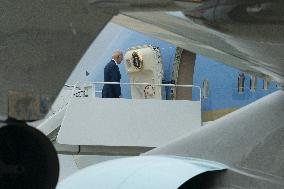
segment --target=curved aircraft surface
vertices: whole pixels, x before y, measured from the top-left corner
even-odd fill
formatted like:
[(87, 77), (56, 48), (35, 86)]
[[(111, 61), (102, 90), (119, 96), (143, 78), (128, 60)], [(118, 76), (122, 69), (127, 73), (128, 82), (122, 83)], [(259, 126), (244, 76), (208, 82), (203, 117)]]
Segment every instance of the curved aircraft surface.
[[(115, 15), (113, 22), (159, 38), (193, 52), (198, 53), (236, 67), (248, 73), (255, 73), (262, 77), (268, 77), (283, 87), (284, 80), (283, 51), (284, 47), (283, 36), (283, 27), (284, 10), (283, 2), (279, 0), (251, 0), (247, 1), (225, 0), (184, 0), (178, 1), (164, 0), (140, 1), (124, 0), (110, 1), (106, 0), (74, 1), (40, 1), (30, 0), (29, 3), (21, 1), (17, 2), (1, 1), (0, 10), (4, 10), (0, 16), (0, 39), (1, 65), (0, 73), (2, 114), (7, 117), (8, 104), (15, 102), (10, 96), (10, 90), (17, 90), (31, 92), (38, 94), (45, 93), (51, 95), (57, 94), (60, 88), (90, 42), (100, 31), (105, 24)], [(152, 162), (151, 167), (153, 171), (146, 172), (140, 171), (136, 174), (143, 174), (137, 179), (129, 180), (129, 187), (140, 186), (141, 178), (143, 182), (148, 182), (147, 176), (151, 177), (151, 173), (161, 180), (164, 178), (163, 167), (169, 172), (180, 165), (178, 160), (165, 157), (169, 155), (187, 158), (192, 157), (202, 160), (198, 162), (185, 162), (190, 167), (199, 164), (195, 170), (201, 169), (204, 160), (224, 165), (226, 171), (194, 177), (194, 174), (189, 175), (183, 184), (172, 186), (185, 188), (284, 188), (284, 164), (283, 125), (284, 100), (283, 89), (282, 89), (255, 102), (221, 118), (208, 127), (204, 127), (171, 143), (148, 152), (140, 157), (134, 158), (131, 163), (132, 168), (139, 165), (140, 161), (157, 155), (163, 159), (155, 159), (162, 164)], [(6, 159), (13, 160), (14, 148), (4, 154), (0, 153), (0, 183), (1, 188), (13, 188), (18, 187), (8, 182), (11, 177), (17, 179), (19, 175), (24, 174), (25, 178), (30, 179), (28, 169), (30, 165), (34, 168), (41, 165), (39, 160), (26, 167), (19, 161), (9, 161), (14, 164), (9, 164)], [(73, 177), (73, 181), (83, 187), (85, 183), (82, 177), (85, 173), (96, 174), (100, 171), (110, 172), (108, 183), (121, 177), (121, 170), (105, 169), (110, 167), (102, 165), (101, 169), (92, 167)], [(14, 117), (2, 121), (0, 131), (13, 125), (21, 125), (26, 121), (45, 116), (46, 111), (40, 109), (41, 113), (28, 118), (24, 116)], [(21, 111), (39, 108), (38, 106), (29, 106), (27, 97), (23, 104)], [(108, 165), (120, 166), (128, 160), (116, 160), (116, 162), (107, 162)], [(39, 144), (37, 149), (46, 148), (51, 149), (49, 144)], [(71, 186), (64, 182), (58, 186), (64, 188), (72, 188), (75, 184)], [(1, 137), (1, 149), (9, 147)], [(155, 182), (153, 186), (158, 189), (164, 185), (160, 182)], [(39, 186), (24, 185), (20, 188), (39, 188)], [(30, 148), (25, 148), (27, 156), (34, 150)], [(110, 188), (120, 188), (121, 181)], [(182, 12), (152, 12), (152, 11), (180, 11)], [(45, 178), (37, 177), (36, 183)], [(35, 139), (35, 135), (30, 133), (31, 139)], [(57, 160), (54, 154), (50, 159)], [(174, 181), (170, 175), (169, 181)], [(213, 170), (213, 164), (209, 170)], [(185, 166), (177, 170), (181, 171)], [(48, 187), (49, 184), (40, 188)], [(97, 180), (102, 176), (98, 175)]]

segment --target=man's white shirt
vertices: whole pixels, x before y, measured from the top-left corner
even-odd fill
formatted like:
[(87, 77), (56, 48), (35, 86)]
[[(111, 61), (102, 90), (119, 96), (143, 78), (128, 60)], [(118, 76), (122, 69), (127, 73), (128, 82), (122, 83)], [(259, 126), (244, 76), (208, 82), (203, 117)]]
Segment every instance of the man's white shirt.
[(113, 58), (112, 60), (116, 63), (114, 64), (118, 65), (118, 64)]

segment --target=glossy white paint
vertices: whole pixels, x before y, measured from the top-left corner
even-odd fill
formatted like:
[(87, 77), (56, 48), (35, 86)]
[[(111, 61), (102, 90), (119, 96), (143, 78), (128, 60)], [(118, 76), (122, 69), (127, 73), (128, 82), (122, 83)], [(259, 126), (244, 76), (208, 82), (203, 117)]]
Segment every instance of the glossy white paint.
[(226, 166), (215, 162), (187, 158), (177, 157), (155, 156), (140, 156), (138, 157), (126, 158), (109, 161), (92, 166), (91, 166), (76, 173), (59, 183), (56, 189), (76, 189), (80, 188), (85, 189), (91, 189), (95, 188), (106, 189), (133, 189), (131, 188), (140, 189), (158, 189), (156, 188), (170, 189), (177, 188), (185, 182), (195, 176), (208, 171), (223, 170), (227, 168)]

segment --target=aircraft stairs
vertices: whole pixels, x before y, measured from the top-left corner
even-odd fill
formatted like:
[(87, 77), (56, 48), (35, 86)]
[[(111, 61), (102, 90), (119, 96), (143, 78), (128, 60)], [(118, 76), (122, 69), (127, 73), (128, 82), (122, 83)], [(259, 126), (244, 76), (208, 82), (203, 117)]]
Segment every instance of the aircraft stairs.
[[(85, 86), (81, 89), (75, 86), (68, 92), (64, 92), (65, 96), (57, 100), (62, 107), (57, 106), (57, 110), (40, 124), (37, 128), (54, 140), (58, 152), (65, 154), (93, 154), (116, 155), (137, 155), (153, 148), (162, 146), (200, 127), (201, 125), (201, 101), (181, 100), (139, 99), (123, 99), (125, 98), (113, 99), (99, 98), (94, 86), (105, 82), (97, 82)], [(174, 84), (125, 83), (113, 83), (111, 84), (132, 85), (149, 85), (157, 87), (169, 86), (176, 87)], [(199, 87), (190, 85), (181, 85), (181, 87)], [(70, 96), (67, 104), (60, 101), (66, 102), (66, 96)]]

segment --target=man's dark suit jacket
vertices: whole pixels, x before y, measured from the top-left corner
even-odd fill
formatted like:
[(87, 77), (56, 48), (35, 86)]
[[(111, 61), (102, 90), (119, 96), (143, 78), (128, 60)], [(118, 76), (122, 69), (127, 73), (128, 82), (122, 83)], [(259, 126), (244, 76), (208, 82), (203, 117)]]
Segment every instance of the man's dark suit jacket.
[[(120, 82), (121, 76), (119, 69), (114, 60), (112, 60), (105, 66), (104, 71), (104, 82)], [(109, 84), (105, 84), (103, 87), (102, 94), (102, 98), (119, 98), (121, 95), (121, 90), (120, 85)]]

